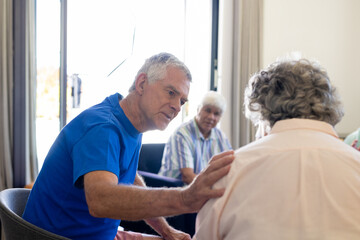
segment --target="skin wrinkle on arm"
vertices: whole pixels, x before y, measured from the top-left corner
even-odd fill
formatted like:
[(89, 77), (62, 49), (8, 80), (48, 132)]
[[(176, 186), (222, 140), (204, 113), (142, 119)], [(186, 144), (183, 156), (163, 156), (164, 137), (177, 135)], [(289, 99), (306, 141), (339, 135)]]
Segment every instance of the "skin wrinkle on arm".
[(217, 155), (213, 157), (208, 167), (200, 174), (196, 178), (189, 186), (181, 188), (148, 188), (131, 185), (117, 185), (118, 180), (115, 174), (105, 171), (95, 171), (85, 174), (84, 179), (84, 188), (87, 202), (90, 214), (96, 217), (102, 217), (127, 220), (136, 220), (147, 219), (162, 216), (169, 216), (198, 211), (209, 198), (215, 198), (223, 195), (225, 189), (213, 189), (212, 185), (229, 172), (231, 164), (234, 159), (234, 151), (229, 151)]
[[(166, 190), (158, 188), (145, 188), (141, 186), (119, 185), (117, 183), (117, 177), (112, 173), (104, 171), (95, 171), (86, 174), (84, 178), (86, 199), (89, 207), (90, 214), (96, 217), (104, 217), (116, 219), (131, 220), (138, 220), (150, 218), (156, 216), (163, 216), (175, 214), (180, 210), (189, 211), (189, 210), (181, 207), (181, 201), (180, 190), (175, 188)], [(156, 200), (156, 205), (161, 205), (162, 207), (158, 209), (154, 207), (154, 203)]]

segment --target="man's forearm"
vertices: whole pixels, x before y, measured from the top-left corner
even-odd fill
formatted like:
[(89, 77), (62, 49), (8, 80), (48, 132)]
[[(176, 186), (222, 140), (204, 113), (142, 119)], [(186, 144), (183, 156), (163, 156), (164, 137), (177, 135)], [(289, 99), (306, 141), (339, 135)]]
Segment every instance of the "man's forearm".
[(164, 237), (166, 237), (169, 233), (170, 225), (169, 225), (164, 217), (157, 217), (155, 218), (145, 219), (144, 221), (150, 226), (160, 235)]
[(182, 168), (181, 170), (180, 168), (182, 179), (182, 181), (187, 184), (189, 184), (193, 181), (196, 176), (195, 172), (194, 174), (194, 169), (190, 168)]
[(184, 204), (182, 198), (180, 189), (176, 188), (169, 189), (165, 188), (151, 188), (131, 186), (120, 186), (116, 186), (120, 189), (113, 190), (117, 192), (118, 196), (113, 198), (113, 205), (109, 207), (110, 213), (112, 209), (118, 208), (118, 210), (114, 217), (117, 218), (127, 220), (138, 220), (164, 216), (172, 216), (188, 212), (192, 212)]
[[(178, 188), (169, 189), (165, 188), (150, 188), (126, 185), (119, 185), (115, 183), (117, 181), (107, 180), (105, 176), (110, 177), (105, 173), (106, 175), (101, 174), (97, 176), (93, 174), (91, 181), (91, 184), (85, 182), (85, 190), (90, 213), (91, 214), (96, 217), (103, 217), (127, 220), (138, 220), (162, 216), (166, 216), (179, 214), (190, 211), (183, 202), (180, 189)], [(86, 180), (89, 176), (85, 178)]]
[(147, 187), (146, 186), (146, 184), (142, 177), (137, 173), (136, 174), (134, 182), (134, 185), (139, 186)]
[(130, 185), (118, 185), (118, 180), (116, 175), (110, 172), (104, 171), (96, 171), (90, 172), (84, 175), (84, 187), (86, 199), (90, 214), (95, 217), (109, 218), (129, 220), (134, 220), (147, 219), (162, 216), (169, 216), (198, 211), (208, 199), (220, 197), (224, 194), (225, 189), (213, 189), (212, 185), (217, 181), (228, 173), (230, 169), (230, 165), (234, 159), (233, 151), (229, 151), (213, 156), (207, 168), (202, 171), (189, 186), (182, 188), (149, 188)]

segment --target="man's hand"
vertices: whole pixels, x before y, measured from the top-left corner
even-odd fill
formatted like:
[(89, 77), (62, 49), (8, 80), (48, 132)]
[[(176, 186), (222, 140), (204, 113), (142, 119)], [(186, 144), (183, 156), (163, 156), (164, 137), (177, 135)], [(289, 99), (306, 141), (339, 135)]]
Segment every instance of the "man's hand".
[(163, 239), (170, 240), (191, 240), (191, 238), (189, 234), (183, 232), (173, 228), (173, 227), (169, 225), (165, 219), (166, 218), (159, 217), (161, 218), (157, 218), (145, 219), (145, 222), (155, 230), (158, 234), (162, 236)]
[(181, 231), (177, 230), (173, 228), (170, 228), (170, 233), (169, 231), (168, 235), (162, 237), (166, 240), (191, 240), (191, 236), (188, 234)]
[(232, 151), (227, 151), (214, 156), (213, 156), (208, 165), (194, 180), (191, 184), (182, 191), (182, 199), (184, 203), (191, 211), (196, 212), (203, 206), (208, 199), (213, 198), (221, 197), (224, 193), (225, 189), (212, 189), (213, 184), (223, 177), (228, 174), (231, 164), (235, 158), (233, 149)]
[(356, 147), (358, 142), (357, 138), (356, 140), (354, 140), (351, 146), (359, 151), (360, 151), (360, 146), (358, 147)]

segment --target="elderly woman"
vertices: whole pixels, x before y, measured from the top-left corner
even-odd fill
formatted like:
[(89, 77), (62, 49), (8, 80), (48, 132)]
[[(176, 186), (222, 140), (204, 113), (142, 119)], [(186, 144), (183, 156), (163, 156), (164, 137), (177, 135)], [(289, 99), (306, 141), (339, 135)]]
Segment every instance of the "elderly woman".
[(231, 149), (231, 146), (226, 136), (220, 129), (216, 127), (220, 119), (226, 108), (226, 100), (222, 95), (214, 91), (209, 91), (204, 96), (198, 108), (197, 114), (194, 118), (187, 122), (182, 124), (172, 135), (169, 139), (165, 147), (162, 161), (162, 165), (159, 174), (165, 176), (180, 179), (186, 184), (190, 184), (199, 172), (207, 166), (208, 162), (213, 155)]
[(326, 71), (316, 63), (303, 59), (301, 60), (280, 60), (252, 76), (245, 92), (245, 102), (246, 116), (251, 119), (256, 126), (268, 126), (269, 130), (265, 136), (256, 141), (235, 151), (236, 158), (228, 175), (215, 184), (215, 188), (227, 186), (226, 191), (222, 198), (208, 201), (198, 214), (196, 239), (275, 239), (279, 240), (292, 239), (360, 239), (360, 153), (337, 138), (334, 127), (343, 117), (343, 109), (335, 89), (331, 84)]

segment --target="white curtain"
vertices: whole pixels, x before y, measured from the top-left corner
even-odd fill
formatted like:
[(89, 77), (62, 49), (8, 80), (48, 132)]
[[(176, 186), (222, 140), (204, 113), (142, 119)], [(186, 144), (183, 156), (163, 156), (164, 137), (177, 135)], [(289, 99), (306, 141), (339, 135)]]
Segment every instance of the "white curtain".
[(12, 51), (13, 41), (12, 0), (0, 0), (0, 57), (1, 55), (0, 62), (0, 190), (12, 187), (13, 185), (12, 155), (13, 123), (13, 70), (13, 49)]
[(261, 39), (262, 11), (262, 0), (234, 0), (233, 35), (233, 65), (231, 103), (231, 126), (232, 132), (231, 141), (234, 149), (245, 145), (254, 140), (255, 131), (250, 121), (245, 118), (243, 105), (244, 101), (244, 90), (251, 75), (260, 69)]
[(14, 185), (13, 178), (26, 178), (20, 182), (27, 184), (35, 180), (37, 173), (36, 136), (35, 121), (36, 107), (36, 76), (35, 45), (35, 0), (22, 1), (21, 3), (25, 9), (26, 14), (24, 32), (25, 30), (25, 50), (19, 49), (15, 49), (19, 52), (22, 51), (21, 56), (25, 58), (25, 69), (19, 69), (25, 71), (25, 96), (19, 96), (25, 99), (25, 121), (20, 121), (25, 123), (25, 149), (20, 149), (24, 152), (25, 159), (20, 160), (25, 167), (25, 175), (14, 176), (13, 163), (14, 132), (15, 122), (13, 118), (14, 110), (13, 106), (14, 90), (13, 78), (14, 74), (13, 58), (14, 54), (13, 49), (14, 44), (13, 33), (13, 17), (18, 17), (13, 15), (14, 4), (13, 0), (0, 0), (0, 57), (0, 150), (0, 190), (13, 187)]

